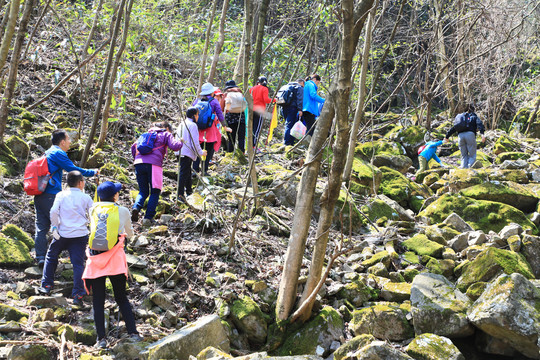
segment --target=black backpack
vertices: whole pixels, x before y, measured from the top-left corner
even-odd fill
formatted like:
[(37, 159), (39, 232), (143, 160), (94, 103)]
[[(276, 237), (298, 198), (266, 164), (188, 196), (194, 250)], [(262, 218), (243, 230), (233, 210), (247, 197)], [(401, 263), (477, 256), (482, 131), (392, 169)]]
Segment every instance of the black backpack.
[(279, 89), (276, 95), (276, 101), (277, 105), (284, 106), (288, 106), (291, 104), (293, 96), (293, 86), (286, 84)]
[(477, 117), (476, 114), (472, 113), (464, 113), (459, 123), (455, 125), (457, 133), (460, 133), (468, 131), (472, 131), (472, 132), (476, 133), (476, 121)]

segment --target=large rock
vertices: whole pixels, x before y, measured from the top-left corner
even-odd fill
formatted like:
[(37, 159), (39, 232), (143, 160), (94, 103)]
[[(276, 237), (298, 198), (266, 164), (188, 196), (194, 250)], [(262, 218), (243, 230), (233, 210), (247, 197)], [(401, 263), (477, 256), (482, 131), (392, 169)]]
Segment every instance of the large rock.
[(20, 137), (13, 135), (15, 136), (12, 136), (6, 140), (6, 145), (10, 148), (12, 152), (17, 158), (26, 160), (28, 156), (30, 149), (27, 143), (20, 138)]
[(399, 172), (403, 174), (407, 173), (408, 170), (413, 164), (412, 160), (408, 156), (402, 155), (381, 154), (375, 156), (373, 160), (373, 164), (378, 167), (386, 166)]
[(360, 349), (354, 353), (354, 359), (359, 360), (413, 360), (413, 358), (406, 354), (394, 348), (385, 341), (374, 341)]
[(13, 346), (8, 354), (7, 360), (37, 360), (35, 359), (44, 360), (51, 360), (56, 359), (52, 352), (48, 350), (45, 346), (37, 344), (27, 344), (23, 345), (17, 345)]
[(534, 278), (531, 267), (527, 262), (522, 255), (511, 251), (490, 247), (482, 252), (472, 261), (468, 264), (456, 284), (461, 291), (466, 291), (470, 285), (479, 282), (488, 282), (501, 273), (511, 274), (515, 272), (519, 273), (530, 279)]
[(354, 281), (346, 285), (338, 291), (338, 298), (345, 299), (352, 303), (354, 306), (359, 307), (363, 305), (367, 301), (371, 299), (376, 299), (377, 295), (375, 290), (371, 286), (367, 285), (361, 280), (354, 280)]
[(441, 275), (426, 273), (420, 273), (413, 279), (411, 290), (411, 298), (413, 322), (416, 334), (429, 333), (451, 337), (464, 337), (473, 334), (474, 330), (467, 319), (466, 312), (471, 303), (470, 299), (456, 288), (448, 279)]
[(467, 223), (475, 230), (483, 230), (486, 234), (491, 230), (498, 232), (507, 225), (511, 223), (515, 223), (519, 224), (525, 229), (530, 229), (535, 233), (538, 231), (535, 225), (527, 218), (523, 212), (509, 205), (497, 202), (482, 200), (477, 200), (463, 196), (454, 194), (445, 194), (432, 203), (427, 206), (419, 215), (427, 218), (433, 223), (440, 223), (454, 212), (464, 219), (467, 219)]
[(228, 353), (230, 349), (229, 340), (220, 319), (217, 315), (209, 315), (203, 317), (168, 336), (148, 346), (145, 351), (140, 353), (141, 359), (153, 360), (164, 359), (169, 359), (188, 360), (191, 355), (195, 356), (208, 346), (212, 346), (220, 349)]
[(525, 257), (525, 258), (530, 265), (533, 273), (536, 279), (540, 278), (540, 238), (536, 236), (524, 235), (522, 241), (521, 252)]
[(349, 326), (355, 335), (370, 334), (380, 339), (387, 339), (393, 341), (401, 341), (414, 337), (414, 332), (413, 328), (409, 323), (406, 318), (408, 311), (400, 307), (398, 303), (384, 302), (380, 302), (375, 305), (354, 311)]
[(292, 331), (287, 334), (282, 346), (278, 349), (277, 353), (282, 356), (291, 355), (313, 355), (317, 353), (317, 348), (322, 349), (327, 352), (334, 341), (340, 341), (343, 335), (344, 325), (340, 315), (336, 310), (326, 305), (317, 316), (305, 324), (299, 329)]
[(429, 240), (426, 235), (418, 234), (402, 242), (402, 246), (407, 249), (413, 251), (419, 255), (427, 255), (427, 256), (440, 258), (444, 249), (444, 246), (436, 242)]
[(416, 337), (406, 348), (406, 352), (416, 360), (465, 360), (465, 358), (451, 340), (445, 337), (432, 334), (423, 334)]
[(377, 194), (382, 178), (382, 173), (377, 167), (372, 165), (368, 162), (361, 159), (355, 157), (353, 161), (352, 169), (351, 174), (351, 192), (365, 195), (370, 194)]
[(447, 181), (449, 189), (453, 192), (458, 192), (466, 188), (476, 185), (484, 183), (487, 179), (487, 175), (484, 170), (466, 169), (451, 169), (448, 175), (448, 179)]
[(245, 296), (242, 298), (234, 301), (231, 308), (231, 316), (233, 321), (237, 328), (247, 335), (249, 342), (255, 344), (262, 344), (266, 341), (267, 333), (267, 324), (264, 316), (258, 305), (249, 296)]
[(424, 126), (413, 125), (415, 126), (400, 127), (402, 126), (397, 127), (390, 132), (386, 136), (391, 139), (396, 141), (403, 146), (406, 151), (408, 156), (413, 156), (417, 155), (417, 151), (420, 146), (425, 142), (424, 138), (427, 131)]
[(428, 187), (420, 185), (410, 180), (404, 175), (397, 171), (387, 167), (381, 167), (380, 169), (382, 173), (382, 179), (380, 187), (380, 191), (385, 195), (397, 202), (402, 206), (408, 207), (414, 211), (418, 211), (422, 208), (424, 200), (432, 196), (432, 192)]
[(366, 334), (362, 334), (350, 340), (338, 348), (333, 354), (334, 360), (355, 360), (356, 358), (355, 353), (360, 349), (368, 345), (372, 342), (377, 340), (372, 335)]
[(4, 304), (0, 304), (0, 318), (8, 321), (15, 320), (13, 321), (18, 321), (22, 318), (24, 317), (28, 318), (29, 317), (29, 313), (20, 310), (14, 307)]
[(28, 298), (27, 303), (28, 306), (33, 306), (42, 308), (46, 308), (67, 307), (68, 305), (67, 300), (62, 296), (32, 296)]
[(10, 238), (6, 237), (4, 234), (0, 234), (0, 267), (12, 266), (21, 267), (29, 266), (34, 262), (30, 254), (30, 251), (24, 242)]
[(471, 231), (473, 230), (471, 226), (457, 214), (455, 213), (451, 213), (445, 220), (444, 218), (443, 224), (449, 225), (458, 231), (462, 232), (466, 232)]
[(468, 312), (468, 318), (474, 325), (491, 336), (502, 339), (512, 345), (512, 347), (524, 355), (534, 359), (540, 359), (540, 290), (536, 287), (521, 274), (515, 273), (511, 275), (503, 274), (490, 284)]

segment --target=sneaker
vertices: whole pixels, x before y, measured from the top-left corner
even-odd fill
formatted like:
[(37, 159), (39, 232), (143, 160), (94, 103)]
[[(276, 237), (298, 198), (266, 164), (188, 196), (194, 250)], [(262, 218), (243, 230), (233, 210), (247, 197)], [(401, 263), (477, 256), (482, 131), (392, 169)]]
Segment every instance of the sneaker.
[(133, 334), (129, 334), (129, 339), (134, 342), (139, 342), (143, 341), (143, 338), (137, 333), (131, 333)]
[(53, 286), (47, 285), (43, 285), (38, 288), (38, 293), (45, 295), (49, 295), (51, 293), (52, 287)]
[(134, 223), (138, 222), (139, 214), (139, 210), (137, 209), (132, 209), (131, 218), (132, 223)]
[(106, 349), (108, 345), (107, 343), (107, 339), (105, 338), (101, 339), (98, 339), (95, 345), (96, 348), (101, 349)]
[(73, 299), (73, 306), (82, 308), (83, 306), (84, 308), (83, 296), (79, 295), (76, 295)]

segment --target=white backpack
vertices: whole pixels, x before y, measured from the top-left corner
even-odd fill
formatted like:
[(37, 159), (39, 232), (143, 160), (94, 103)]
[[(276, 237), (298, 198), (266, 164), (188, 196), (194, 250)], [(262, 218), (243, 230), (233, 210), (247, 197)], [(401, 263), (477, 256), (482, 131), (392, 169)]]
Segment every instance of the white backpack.
[(247, 106), (247, 102), (246, 102), (242, 93), (238, 92), (228, 92), (225, 99), (226, 107), (230, 113), (240, 113), (244, 111)]

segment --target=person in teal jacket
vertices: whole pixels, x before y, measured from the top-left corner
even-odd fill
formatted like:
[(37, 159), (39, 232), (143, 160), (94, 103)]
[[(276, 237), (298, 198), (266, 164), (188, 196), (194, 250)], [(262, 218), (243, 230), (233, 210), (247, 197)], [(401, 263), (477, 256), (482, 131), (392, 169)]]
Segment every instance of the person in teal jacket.
[(305, 83), (303, 97), (302, 119), (306, 127), (306, 133), (311, 136), (313, 135), (315, 119), (320, 115), (320, 109), (319, 104), (324, 104), (325, 99), (321, 97), (317, 94), (318, 87), (321, 82), (320, 75), (314, 74), (307, 78)]
[(54, 130), (51, 136), (52, 145), (45, 153), (47, 160), (48, 170), (52, 175), (44, 192), (40, 195), (34, 196), (34, 206), (36, 215), (35, 226), (35, 245), (36, 259), (41, 267), (44, 263), (48, 245), (46, 236), (51, 226), (50, 212), (57, 194), (62, 191), (62, 179), (63, 171), (69, 172), (76, 170), (86, 177), (90, 177), (99, 173), (99, 169), (85, 169), (75, 166), (66, 153), (69, 150), (71, 143), (70, 137), (64, 129)]
[(441, 166), (446, 167), (441, 161), (436, 154), (438, 146), (442, 145), (444, 141), (430, 141), (425, 144), (424, 149), (420, 152), (418, 157), (419, 163), (419, 169), (416, 174), (418, 174), (423, 171), (429, 169), (428, 163), (432, 159), (438, 162)]

